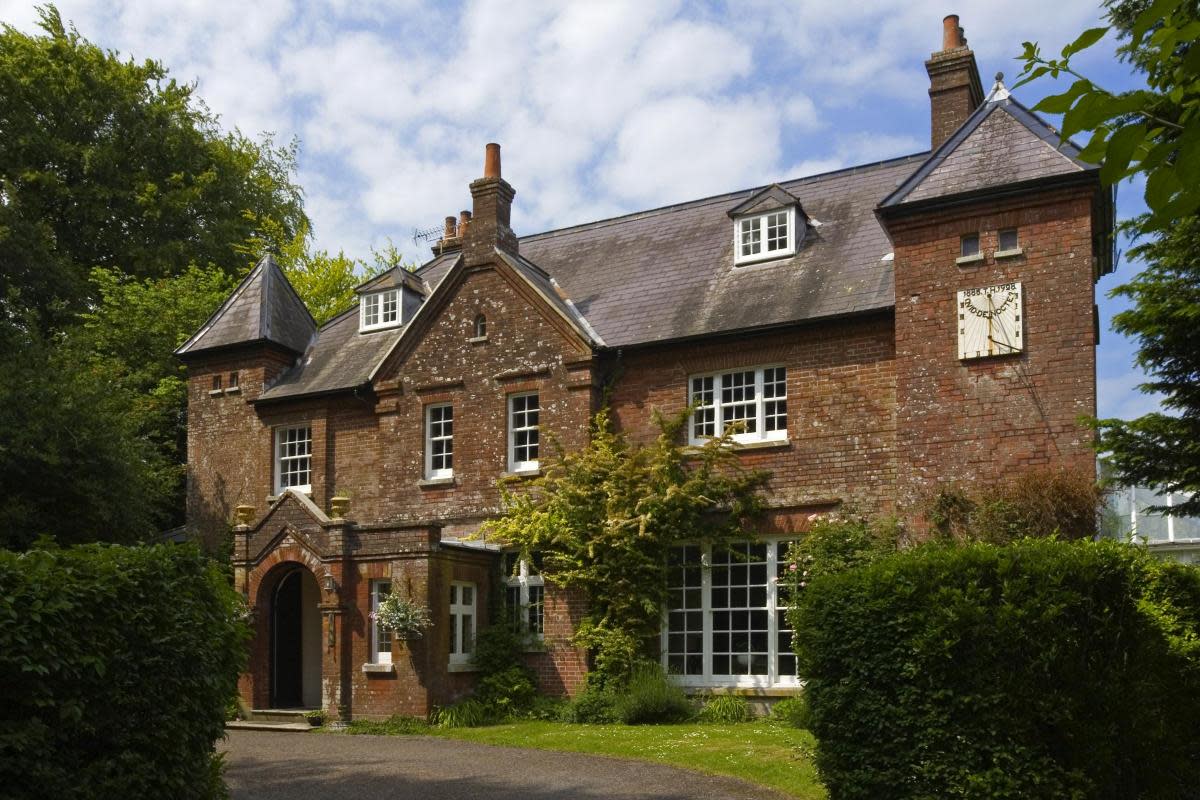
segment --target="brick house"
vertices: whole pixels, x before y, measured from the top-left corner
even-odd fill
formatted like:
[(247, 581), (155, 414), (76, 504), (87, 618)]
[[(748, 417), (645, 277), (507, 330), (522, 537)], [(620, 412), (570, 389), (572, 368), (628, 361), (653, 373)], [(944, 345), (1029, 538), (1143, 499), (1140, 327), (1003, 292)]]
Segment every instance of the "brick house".
[[(211, 539), (234, 525), (235, 583), (255, 610), (256, 637), (242, 696), (254, 707), (322, 707), (353, 718), (422, 713), (470, 692), (472, 636), (504, 607), (541, 641), (529, 657), (546, 692), (569, 693), (581, 685), (587, 659), (568, 643), (583, 600), (544, 587), (534, 565), (515, 563), (470, 537), (499, 508), (498, 479), (524, 480), (542, 465), (541, 432), (551, 432), (569, 448), (581, 444), (606, 386), (616, 425), (634, 439), (652, 435), (651, 409), (674, 413), (696, 403), (688, 437), (697, 442), (742, 419), (738, 445), (744, 463), (772, 472), (761, 538), (745, 545), (745, 559), (700, 570), (700, 547), (683, 546), (662, 636), (662, 662), (687, 685), (783, 694), (798, 685), (784, 616), (777, 606), (773, 581), (784, 543), (802, 533), (811, 515), (846, 506), (915, 520), (914, 503), (925, 488), (945, 480), (993, 480), (1035, 464), (1095, 468), (1090, 434), (1076, 420), (1095, 411), (1095, 281), (1112, 268), (1113, 199), (1090, 164), (997, 83), (986, 96), (956, 16), (946, 18), (943, 48), (929, 59), (932, 151), (519, 238), (509, 226), (514, 190), (501, 176), (499, 146), (488, 144), (483, 177), (471, 183), (472, 211), (448, 218), (431, 260), (414, 272), (395, 269), (359, 286), (357, 305), (318, 328), (278, 266), (267, 256), (178, 353), (189, 369), (188, 514), (192, 529)], [(399, 642), (372, 624), (370, 610), (388, 592), (400, 592), (428, 604), (436, 622), (422, 639)]]

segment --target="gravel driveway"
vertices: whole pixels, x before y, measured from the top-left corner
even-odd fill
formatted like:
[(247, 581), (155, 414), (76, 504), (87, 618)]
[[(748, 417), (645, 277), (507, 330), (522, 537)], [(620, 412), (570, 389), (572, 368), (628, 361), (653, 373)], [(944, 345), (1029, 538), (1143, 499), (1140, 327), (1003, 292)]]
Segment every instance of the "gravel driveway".
[(235, 800), (347, 800), (409, 798), (416, 800), (620, 800), (779, 799), (786, 796), (732, 778), (714, 777), (666, 766), (587, 755), (496, 747), (439, 738), (230, 731), (219, 749), (226, 751), (226, 778)]

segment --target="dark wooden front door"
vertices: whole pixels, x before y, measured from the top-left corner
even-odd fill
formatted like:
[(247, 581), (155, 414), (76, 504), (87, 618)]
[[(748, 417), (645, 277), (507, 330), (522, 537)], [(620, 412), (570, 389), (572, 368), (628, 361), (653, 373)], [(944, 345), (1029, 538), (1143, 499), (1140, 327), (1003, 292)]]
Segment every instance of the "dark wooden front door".
[(271, 707), (276, 708), (292, 708), (302, 706), (302, 675), (302, 571), (297, 569), (281, 578), (274, 595), (272, 611), (271, 660)]

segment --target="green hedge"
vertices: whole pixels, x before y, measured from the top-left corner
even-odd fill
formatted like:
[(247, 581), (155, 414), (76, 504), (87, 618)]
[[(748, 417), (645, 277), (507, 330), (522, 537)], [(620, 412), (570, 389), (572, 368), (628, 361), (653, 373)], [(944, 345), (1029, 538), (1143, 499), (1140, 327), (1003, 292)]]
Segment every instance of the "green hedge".
[(22, 554), (0, 552), (0, 716), (0, 795), (15, 798), (208, 798), (224, 794), (213, 744), (222, 735), (225, 710), (245, 661), (248, 630), (239, 617), (240, 601), (216, 568), (192, 546), (121, 547), (96, 545), (60, 550), (37, 550)]
[(1200, 660), (1200, 570), (1155, 560), (1139, 549), (1115, 542), (1083, 543), (1026, 540), (1010, 546), (923, 547), (866, 566), (821, 578), (809, 585), (792, 616), (813, 733), (819, 738), (817, 764), (833, 798), (1200, 798)]

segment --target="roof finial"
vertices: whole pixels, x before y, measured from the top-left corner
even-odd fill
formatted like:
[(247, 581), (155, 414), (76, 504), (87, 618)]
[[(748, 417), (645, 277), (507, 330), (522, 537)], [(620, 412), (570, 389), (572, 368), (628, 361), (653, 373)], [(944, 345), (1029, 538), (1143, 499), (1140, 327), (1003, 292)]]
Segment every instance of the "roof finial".
[(995, 76), (995, 82), (985, 102), (993, 102), (1007, 99), (1010, 97), (1010, 93), (1003, 82), (1004, 75), (1003, 72), (997, 72)]

